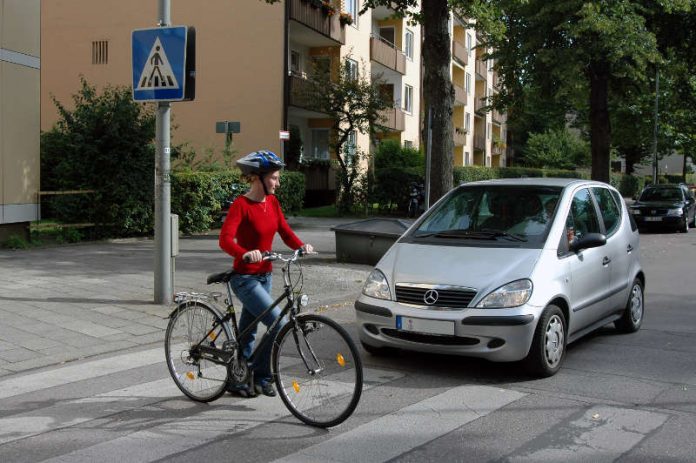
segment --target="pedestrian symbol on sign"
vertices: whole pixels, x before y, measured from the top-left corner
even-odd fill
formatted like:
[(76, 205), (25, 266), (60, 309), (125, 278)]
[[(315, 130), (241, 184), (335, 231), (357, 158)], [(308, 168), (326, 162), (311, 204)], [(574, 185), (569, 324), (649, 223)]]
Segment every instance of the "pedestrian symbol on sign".
[(135, 90), (143, 90), (148, 89), (152, 90), (161, 89), (178, 89), (179, 85), (159, 38), (156, 38), (145, 65), (138, 81), (138, 86)]

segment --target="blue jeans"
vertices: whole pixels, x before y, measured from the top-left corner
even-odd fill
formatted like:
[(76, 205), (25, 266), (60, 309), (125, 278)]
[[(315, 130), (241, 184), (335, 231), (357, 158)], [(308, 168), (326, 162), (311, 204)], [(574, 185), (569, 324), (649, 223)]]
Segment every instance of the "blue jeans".
[[(270, 294), (273, 276), (269, 273), (256, 275), (236, 274), (231, 279), (233, 291), (242, 303), (242, 311), (239, 321), (240, 334), (266, 309), (272, 304), (273, 300)], [(271, 338), (267, 340), (260, 351), (256, 352), (255, 358), (251, 368), (254, 373), (254, 380), (256, 384), (264, 385), (271, 382), (272, 378), (270, 361), (273, 338), (286, 322), (282, 319), (270, 334)], [(248, 335), (239, 341), (242, 347), (243, 355), (248, 359), (251, 355), (256, 340), (257, 326), (253, 326)], [(281, 310), (277, 305), (260, 320), (268, 328), (280, 314)]]

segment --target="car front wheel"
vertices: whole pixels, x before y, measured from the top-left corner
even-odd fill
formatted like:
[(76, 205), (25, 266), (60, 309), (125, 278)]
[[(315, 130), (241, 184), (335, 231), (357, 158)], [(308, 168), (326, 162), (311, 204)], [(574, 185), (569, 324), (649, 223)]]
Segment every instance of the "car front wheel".
[(644, 296), (643, 285), (639, 279), (635, 279), (632, 285), (627, 304), (622, 317), (614, 322), (616, 329), (624, 333), (632, 333), (637, 331), (640, 327), (642, 323), (644, 315)]
[(554, 305), (549, 305), (543, 311), (536, 328), (529, 354), (525, 360), (527, 368), (530, 372), (540, 377), (548, 377), (557, 373), (560, 368), (565, 356), (566, 340), (566, 321), (562, 310), (558, 307)]

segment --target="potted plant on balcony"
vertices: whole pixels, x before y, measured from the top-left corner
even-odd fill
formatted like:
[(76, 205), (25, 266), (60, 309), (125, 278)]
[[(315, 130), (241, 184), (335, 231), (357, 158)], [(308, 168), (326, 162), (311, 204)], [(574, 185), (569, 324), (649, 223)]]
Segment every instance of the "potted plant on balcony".
[(340, 24), (344, 26), (353, 24), (353, 18), (351, 14), (346, 12), (341, 12), (339, 18)]
[(324, 14), (330, 17), (334, 15), (336, 12), (336, 10), (332, 4), (328, 1), (324, 0), (321, 5), (322, 10)]
[(311, 7), (316, 8), (320, 8), (322, 5), (322, 0), (308, 0), (309, 3)]

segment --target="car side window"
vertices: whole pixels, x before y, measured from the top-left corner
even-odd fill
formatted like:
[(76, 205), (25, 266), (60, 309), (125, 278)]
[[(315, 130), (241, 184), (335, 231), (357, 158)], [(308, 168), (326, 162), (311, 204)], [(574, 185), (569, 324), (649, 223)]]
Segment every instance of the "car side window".
[(569, 242), (576, 238), (581, 238), (589, 233), (600, 233), (599, 223), (595, 207), (589, 189), (582, 189), (575, 194), (572, 201), (569, 215), (566, 221), (566, 233)]
[(606, 236), (610, 236), (617, 230), (620, 223), (621, 210), (611, 192), (607, 188), (593, 187), (592, 191), (599, 206), (600, 212), (604, 223)]

